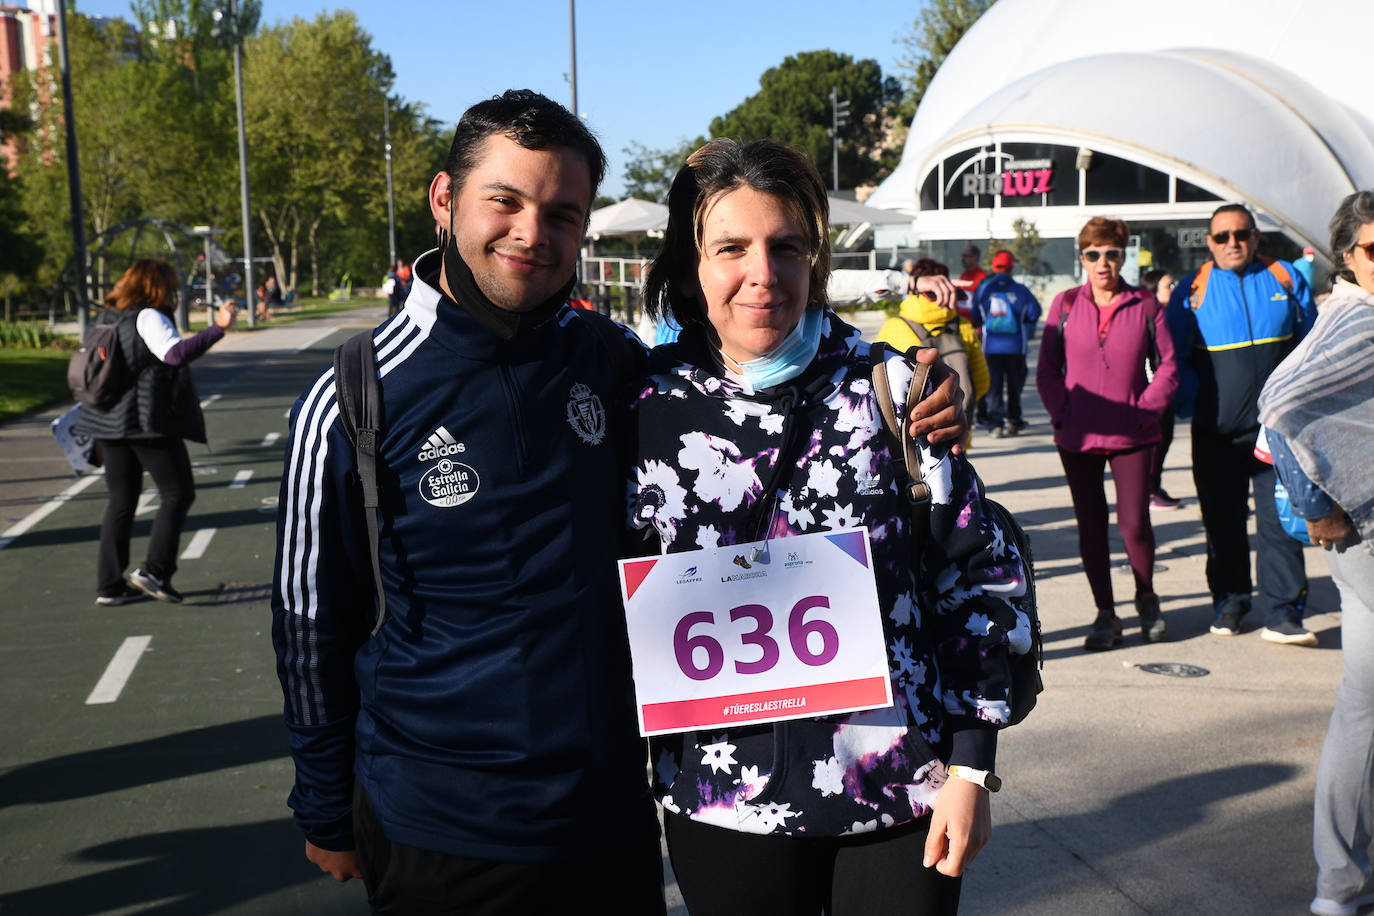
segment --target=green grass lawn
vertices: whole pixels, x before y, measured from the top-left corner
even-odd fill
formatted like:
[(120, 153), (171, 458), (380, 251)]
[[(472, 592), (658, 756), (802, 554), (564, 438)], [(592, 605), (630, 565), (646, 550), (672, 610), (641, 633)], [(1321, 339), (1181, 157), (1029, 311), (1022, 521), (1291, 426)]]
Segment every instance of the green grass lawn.
[[(271, 322), (259, 322), (257, 328), (249, 329), (246, 309), (241, 306), (234, 328), (235, 332), (254, 331), (267, 327), (281, 326), (309, 318), (324, 317), (368, 306), (385, 305), (386, 299), (358, 298), (343, 302), (333, 302), (324, 297), (306, 297), (298, 300), (294, 308), (275, 310)], [(208, 326), (205, 309), (192, 309), (188, 317), (191, 331), (198, 331)]]
[(30, 349), (0, 348), (0, 422), (4, 422), (39, 408), (71, 397), (66, 380), (66, 369), (72, 351), (60, 349)]

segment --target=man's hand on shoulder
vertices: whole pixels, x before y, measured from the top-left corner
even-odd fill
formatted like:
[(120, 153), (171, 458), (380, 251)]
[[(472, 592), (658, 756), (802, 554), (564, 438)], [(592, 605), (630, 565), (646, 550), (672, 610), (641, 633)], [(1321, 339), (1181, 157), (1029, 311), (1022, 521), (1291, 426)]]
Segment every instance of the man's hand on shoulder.
[(963, 408), (963, 398), (958, 375), (941, 360), (935, 348), (920, 348), (915, 355), (918, 362), (931, 365), (931, 380), (936, 386), (930, 395), (910, 408), (909, 415), (909, 432), (914, 438), (924, 434), (933, 445), (943, 442), (955, 443), (952, 450), (959, 454), (963, 448), (959, 445), (968, 431), (968, 420)]
[(326, 850), (316, 846), (307, 840), (305, 844), (305, 853), (308, 860), (318, 866), (322, 872), (329, 874), (337, 881), (341, 883), (353, 878), (362, 878), (356, 850), (338, 851)]

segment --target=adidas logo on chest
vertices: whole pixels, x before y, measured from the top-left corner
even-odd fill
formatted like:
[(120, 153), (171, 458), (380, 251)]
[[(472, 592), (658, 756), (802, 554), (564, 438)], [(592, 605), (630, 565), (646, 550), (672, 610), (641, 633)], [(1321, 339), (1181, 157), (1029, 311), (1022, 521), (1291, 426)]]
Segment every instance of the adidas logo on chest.
[(455, 440), (445, 427), (439, 426), (428, 438), (417, 456), (419, 461), (428, 461), (463, 453), (467, 450), (464, 444)]

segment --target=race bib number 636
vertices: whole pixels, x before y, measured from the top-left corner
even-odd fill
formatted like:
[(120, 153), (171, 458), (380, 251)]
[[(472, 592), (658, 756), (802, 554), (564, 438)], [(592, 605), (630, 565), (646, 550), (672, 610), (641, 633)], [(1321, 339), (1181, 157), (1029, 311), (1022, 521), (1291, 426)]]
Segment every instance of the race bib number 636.
[(830, 714), (892, 705), (891, 690), (867, 529), (859, 528), (619, 562), (641, 726), (643, 735)]

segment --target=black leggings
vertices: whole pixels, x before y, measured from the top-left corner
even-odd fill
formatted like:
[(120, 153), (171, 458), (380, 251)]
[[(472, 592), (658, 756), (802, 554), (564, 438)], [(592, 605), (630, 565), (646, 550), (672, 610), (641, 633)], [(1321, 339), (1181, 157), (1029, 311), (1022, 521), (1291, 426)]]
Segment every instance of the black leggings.
[(100, 440), (109, 499), (101, 528), (97, 587), (99, 595), (116, 595), (123, 586), (123, 575), (129, 563), (130, 537), (145, 470), (150, 474), (158, 490), (160, 505), (153, 522), (144, 571), (166, 582), (175, 571), (180, 536), (184, 522), (195, 496), (194, 482), (188, 453), (184, 441), (174, 436), (148, 439)]
[(671, 862), (681, 893), (692, 916), (820, 916), (874, 916), (878, 914), (910, 914), (914, 916), (948, 916), (957, 912), (962, 879), (949, 877), (921, 864), (931, 818), (925, 817), (911, 824), (853, 836), (829, 838), (805, 838), (748, 834), (694, 821), (684, 816), (665, 811), (665, 828)]

